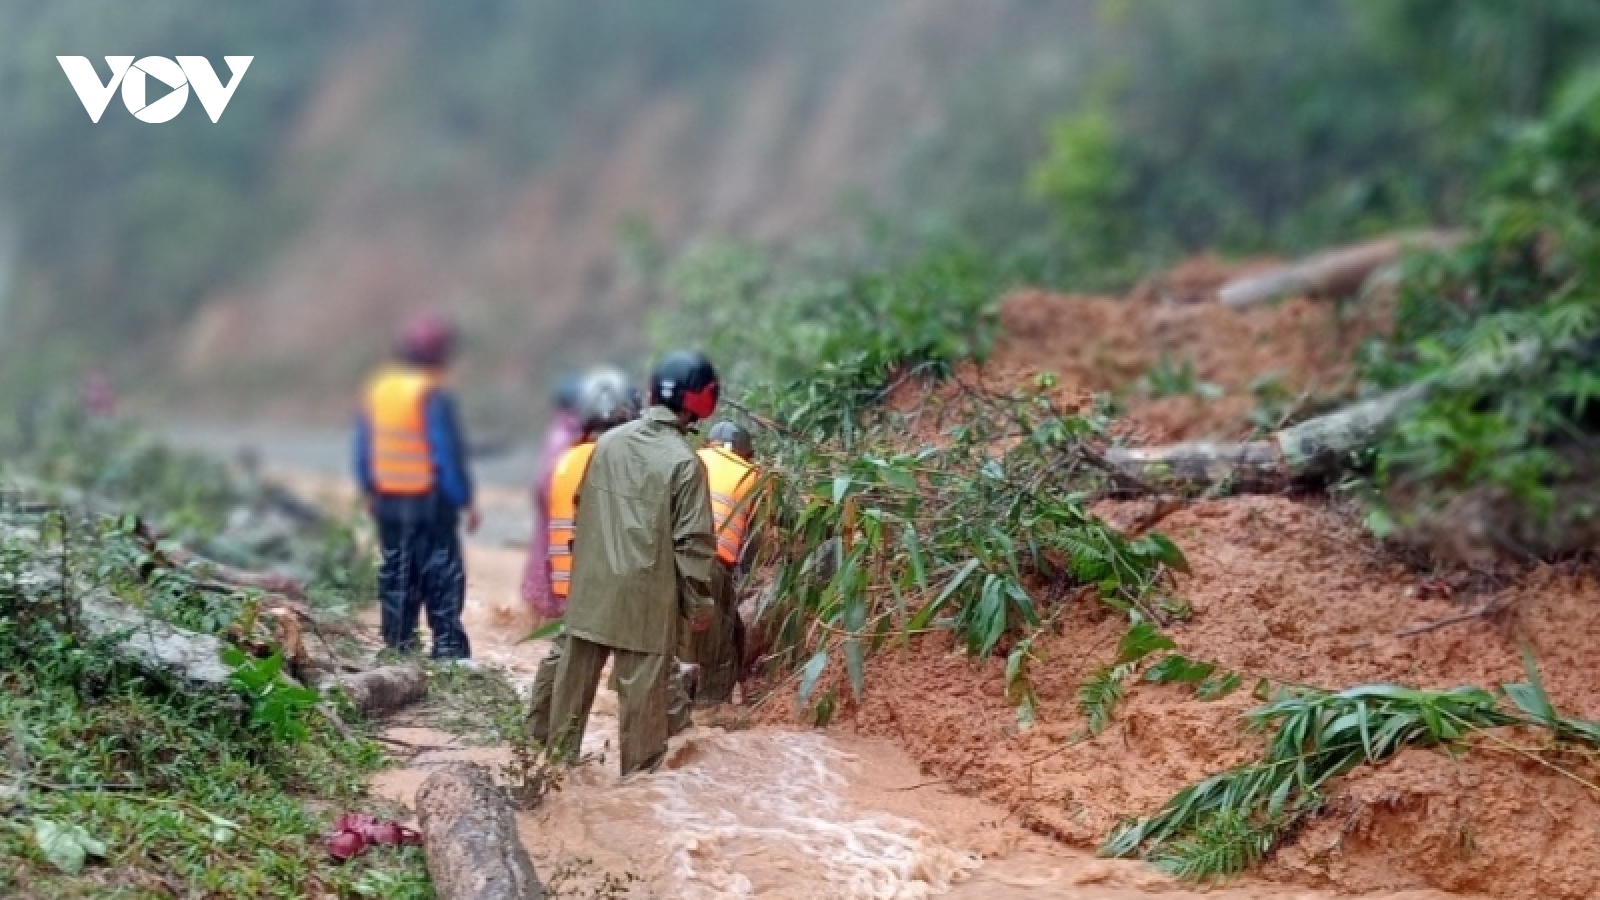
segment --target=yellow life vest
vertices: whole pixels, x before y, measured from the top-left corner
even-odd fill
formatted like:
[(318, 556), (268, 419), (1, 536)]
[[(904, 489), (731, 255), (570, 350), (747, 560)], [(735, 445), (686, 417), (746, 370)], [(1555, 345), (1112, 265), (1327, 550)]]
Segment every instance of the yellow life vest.
[(370, 460), (375, 489), (380, 495), (426, 496), (434, 490), (436, 477), (426, 423), (426, 404), (430, 395), (440, 385), (439, 375), (410, 369), (394, 368), (379, 373), (369, 384), (364, 402), (371, 431)]
[(552, 594), (563, 599), (569, 596), (573, 560), (572, 543), (575, 532), (575, 517), (577, 509), (577, 495), (596, 445), (591, 441), (577, 445), (566, 451), (553, 472), (549, 499), (548, 554), (550, 562)]
[(734, 566), (739, 562), (747, 536), (750, 520), (750, 495), (758, 480), (755, 468), (739, 456), (721, 447), (707, 447), (698, 451), (707, 471), (717, 539), (717, 557), (727, 565)]

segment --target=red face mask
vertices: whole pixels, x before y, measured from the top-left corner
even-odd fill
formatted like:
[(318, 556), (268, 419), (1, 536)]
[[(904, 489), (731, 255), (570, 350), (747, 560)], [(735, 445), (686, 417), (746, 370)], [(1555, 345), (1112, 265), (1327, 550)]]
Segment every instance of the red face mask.
[(711, 417), (715, 410), (719, 399), (719, 384), (714, 381), (706, 386), (696, 391), (685, 392), (682, 405), (684, 410), (697, 419), (703, 420)]

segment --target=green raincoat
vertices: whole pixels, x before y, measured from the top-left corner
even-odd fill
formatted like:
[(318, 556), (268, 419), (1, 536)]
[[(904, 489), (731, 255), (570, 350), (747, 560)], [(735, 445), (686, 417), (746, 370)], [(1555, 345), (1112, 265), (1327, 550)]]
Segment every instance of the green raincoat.
[(639, 419), (609, 431), (601, 437), (580, 487), (573, 545), (573, 570), (566, 622), (568, 645), (558, 667), (551, 705), (552, 740), (574, 756), (579, 748), (605, 659), (614, 655), (619, 699), (621, 768), (624, 774), (654, 766), (665, 753), (667, 733), (667, 682), (685, 619), (709, 618), (715, 609), (710, 586), (715, 549), (714, 523), (705, 468), (686, 441), (673, 411), (653, 406)]
[(715, 609), (710, 586), (716, 547), (706, 472), (679, 429), (674, 412), (653, 406), (639, 419), (609, 431), (601, 437), (580, 488), (573, 551), (572, 597), (566, 619), (567, 633), (598, 644), (648, 654), (671, 655), (675, 652), (681, 620), (710, 615)]

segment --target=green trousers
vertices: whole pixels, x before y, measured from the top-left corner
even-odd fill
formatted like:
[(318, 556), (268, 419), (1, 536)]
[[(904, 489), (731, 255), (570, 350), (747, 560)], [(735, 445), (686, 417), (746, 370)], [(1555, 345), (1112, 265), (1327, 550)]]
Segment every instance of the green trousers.
[(619, 704), (619, 752), (622, 775), (654, 770), (665, 757), (669, 735), (668, 682), (676, 664), (672, 657), (614, 648), (569, 635), (557, 672), (551, 700), (550, 731), (562, 756), (574, 760), (581, 749), (583, 736), (606, 660), (614, 657), (614, 672)]
[(701, 667), (698, 686), (694, 696), (694, 705), (702, 708), (731, 703), (735, 685), (741, 680), (744, 628), (739, 612), (733, 574), (730, 568), (719, 559), (712, 564), (711, 592), (716, 605), (711, 626), (707, 631), (698, 633), (685, 630), (680, 649), (680, 657)]
[[(552, 697), (560, 663), (565, 654), (568, 639), (564, 632), (554, 639), (550, 651), (540, 662), (532, 685), (529, 712), (526, 725), (528, 734), (542, 745), (550, 746)], [(668, 675), (667, 713), (670, 735), (676, 735), (687, 729), (692, 723), (691, 708), (691, 695), (682, 672), (675, 663)], [(617, 679), (614, 671), (610, 686), (617, 691)]]

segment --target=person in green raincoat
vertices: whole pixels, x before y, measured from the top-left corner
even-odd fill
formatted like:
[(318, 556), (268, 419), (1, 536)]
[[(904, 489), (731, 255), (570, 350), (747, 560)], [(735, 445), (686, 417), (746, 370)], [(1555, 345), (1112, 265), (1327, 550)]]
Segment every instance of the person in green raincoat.
[[(532, 576), (548, 578), (543, 594), (544, 612), (554, 618), (565, 616), (571, 583), (572, 561), (571, 545), (576, 517), (576, 499), (596, 442), (606, 431), (636, 418), (640, 412), (638, 391), (630, 386), (628, 375), (617, 369), (605, 367), (590, 371), (578, 380), (574, 399), (575, 423), (580, 429), (573, 445), (552, 462), (546, 489), (546, 540), (538, 542), (543, 564)], [(539, 662), (531, 690), (526, 726), (528, 735), (544, 747), (550, 744), (551, 705), (555, 681), (566, 642), (564, 630), (556, 635), (546, 655)], [(669, 681), (669, 722), (671, 734), (681, 732), (692, 724), (690, 689), (692, 684), (680, 662)]]
[(605, 662), (612, 658), (618, 695), (620, 764), (623, 775), (657, 769), (665, 758), (668, 733), (668, 680), (683, 627), (699, 632), (709, 628), (715, 608), (710, 587), (716, 540), (706, 469), (686, 439), (687, 429), (714, 413), (720, 392), (712, 363), (697, 352), (680, 351), (666, 356), (651, 375), (649, 407), (639, 419), (606, 432), (598, 441), (579, 489), (569, 604), (566, 618), (567, 648), (558, 667), (551, 705), (551, 738), (563, 758), (576, 760)]

